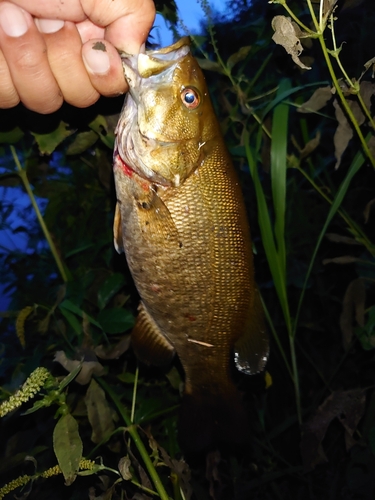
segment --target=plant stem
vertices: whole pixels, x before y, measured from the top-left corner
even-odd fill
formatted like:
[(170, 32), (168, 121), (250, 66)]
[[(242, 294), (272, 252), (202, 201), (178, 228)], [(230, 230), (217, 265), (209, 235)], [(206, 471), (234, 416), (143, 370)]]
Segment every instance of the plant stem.
[(171, 500), (167, 493), (152, 462), (148, 453), (138, 433), (136, 425), (133, 424), (123, 405), (111, 387), (101, 378), (96, 379), (112, 399), (119, 413), (128, 427), (128, 431), (134, 442), (140, 454), (150, 476), (159, 495), (162, 500)]
[(68, 282), (69, 281), (67, 273), (61, 260), (55, 245), (51, 237), (51, 235), (45, 223), (29, 183), (26, 172), (21, 165), (15, 149), (13, 145), (10, 145), (11, 152), (17, 168), (18, 174), (22, 181), (26, 191), (30, 199), (38, 220), (56, 263), (59, 270), (61, 276), (64, 282)]
[(299, 19), (294, 13), (288, 6), (285, 1), (285, 3), (282, 3), (283, 6), (288, 13), (295, 22), (304, 30), (311, 35), (316, 35), (314, 31), (309, 28), (303, 23), (302, 23)]
[(324, 39), (323, 34), (320, 34), (318, 38), (321, 45), (322, 50), (326, 63), (337, 93), (341, 101), (341, 103), (351, 121), (352, 125), (356, 132), (360, 140), (363, 149), (366, 155), (374, 168), (375, 168), (375, 160), (372, 155), (358, 123), (343, 93), (334, 70), (331, 61)]
[(131, 414), (130, 419), (133, 424), (134, 422), (135, 406), (136, 402), (137, 386), (138, 382), (139, 370), (138, 363), (136, 368), (135, 375), (133, 392), (132, 403)]
[(332, 37), (333, 46), (334, 50), (333, 49), (334, 56), (340, 69), (343, 74), (346, 81), (349, 87), (353, 88), (355, 87), (353, 83), (346, 72), (342, 64), (338, 54), (335, 35), (334, 26), (334, 18), (332, 13), (330, 17), (330, 22)]
[(297, 411), (297, 416), (300, 426), (302, 423), (301, 405), (300, 396), (299, 377), (297, 363), (295, 348), (295, 335), (289, 335), (290, 347), (290, 351), (292, 364), (293, 378)]

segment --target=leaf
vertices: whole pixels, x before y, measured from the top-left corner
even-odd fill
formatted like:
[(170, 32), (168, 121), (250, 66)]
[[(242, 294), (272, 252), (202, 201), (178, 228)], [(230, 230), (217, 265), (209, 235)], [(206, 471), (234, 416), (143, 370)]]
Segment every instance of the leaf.
[(243, 46), (235, 53), (230, 56), (227, 61), (227, 68), (232, 69), (237, 63), (246, 58), (250, 51), (252, 47), (253, 46)]
[(135, 322), (133, 316), (131, 312), (127, 310), (118, 308), (109, 309), (103, 310), (98, 314), (98, 321), (102, 328), (104, 332), (111, 334), (122, 333), (128, 330), (133, 327)]
[(368, 314), (368, 318), (364, 327), (363, 328), (359, 327), (355, 328), (354, 331), (356, 335), (361, 343), (363, 349), (367, 350), (371, 350), (375, 348), (375, 305), (369, 308)]
[(0, 143), (9, 144), (14, 144), (18, 142), (24, 135), (24, 132), (18, 127), (16, 127), (11, 130), (6, 132), (0, 132)]
[(374, 198), (367, 203), (363, 214), (364, 216), (364, 220), (365, 224), (367, 224), (369, 219), (371, 210), (373, 206), (375, 203), (375, 198)]
[(300, 150), (300, 158), (302, 159), (308, 156), (319, 146), (320, 142), (321, 135), (319, 130), (318, 129), (316, 136), (305, 144), (304, 148)]
[(123, 275), (124, 274), (116, 273), (109, 276), (109, 277), (103, 284), (100, 288), (98, 292), (98, 304), (100, 309), (103, 309), (108, 303), (115, 293), (118, 292), (125, 283), (125, 279)]
[(96, 248), (96, 244), (94, 243), (86, 243), (84, 244), (83, 244), (66, 253), (65, 256), (66, 259), (72, 256), (85, 251), (86, 250)]
[(55, 130), (47, 134), (40, 134), (31, 132), (35, 139), (38, 145), (41, 154), (51, 154), (57, 147), (65, 139), (74, 133), (74, 130), (69, 128), (69, 125), (61, 121), (58, 126)]
[(302, 32), (295, 23), (290, 20), (292, 19), (280, 15), (274, 17), (272, 21), (272, 27), (275, 32), (272, 38), (275, 43), (283, 46), (287, 53), (291, 55), (292, 59), (297, 65), (303, 69), (311, 69), (311, 67), (306, 66), (300, 61), (299, 57), (303, 50), (303, 48), (299, 38), (308, 36), (308, 34)]
[[(335, 109), (335, 113), (338, 124), (334, 137), (335, 152), (335, 156), (337, 161), (335, 166), (335, 170), (339, 168), (341, 161), (342, 156), (345, 151), (347, 147), (349, 142), (353, 136), (353, 130), (341, 106), (341, 105), (336, 98), (333, 102)], [(365, 117), (359, 105), (356, 101), (347, 100), (347, 102), (352, 111), (355, 118), (359, 125), (363, 124)]]
[(371, 100), (375, 93), (375, 84), (367, 81), (364, 81), (360, 83), (360, 94), (368, 110), (372, 109), (371, 108)]
[(104, 145), (105, 145), (112, 150), (114, 146), (115, 137), (114, 132), (109, 130), (107, 121), (103, 115), (98, 115), (89, 125), (90, 128), (99, 135), (100, 138)]
[(324, 266), (325, 265), (332, 263), (339, 264), (343, 265), (346, 264), (354, 263), (360, 260), (359, 258), (353, 256), (347, 255), (349, 256), (342, 256), (334, 258), (325, 259), (324, 258), (322, 262)]
[(351, 245), (360, 245), (362, 244), (353, 238), (333, 233), (326, 233), (326, 238), (330, 241), (336, 243), (341, 243)]
[(375, 66), (375, 57), (372, 58), (364, 64), (365, 70), (361, 76), (371, 67), (372, 67), (372, 78), (374, 78)]
[(131, 480), (133, 476), (131, 472), (130, 473), (131, 461), (129, 457), (130, 456), (126, 456), (121, 458), (118, 464), (118, 469), (121, 475), (124, 480)]
[(113, 346), (104, 345), (100, 345), (95, 348), (95, 354), (101, 359), (117, 359), (125, 352), (129, 349), (131, 341), (130, 335), (125, 335), (120, 341)]
[(93, 375), (99, 376), (103, 375), (105, 371), (104, 367), (97, 361), (85, 361), (73, 360), (69, 359), (63, 351), (57, 351), (55, 354), (54, 361), (60, 363), (65, 369), (71, 373), (76, 371), (78, 367), (80, 367), (80, 371), (78, 375), (75, 375), (75, 381), (81, 385), (85, 385), (89, 383)]
[(222, 66), (218, 63), (205, 58), (196, 58), (197, 61), (200, 67), (204, 70), (217, 72), (223, 74), (224, 72)]
[[(100, 324), (93, 318), (82, 310), (81, 308), (68, 299), (65, 299), (59, 306), (59, 307), (61, 311), (66, 310), (74, 313), (79, 316), (83, 319), (85, 315), (89, 322), (98, 327), (99, 328), (101, 328)], [(81, 326), (81, 330), (82, 332), (82, 328)]]
[(79, 365), (78, 365), (60, 382), (58, 390), (61, 392), (66, 386), (70, 384), (70, 382), (74, 380), (81, 370), (82, 369), (82, 365), (80, 362)]
[(353, 318), (355, 313), (355, 320), (360, 327), (364, 327), (365, 321), (365, 306), (366, 294), (365, 283), (362, 278), (357, 278), (350, 283), (344, 295), (342, 311), (340, 317), (340, 326), (342, 333), (342, 339), (345, 351), (349, 348), (353, 335)]
[(115, 428), (110, 407), (106, 399), (104, 390), (100, 387), (96, 381), (92, 379), (84, 399), (87, 409), (88, 415), (88, 419), (92, 428), (91, 441), (97, 444), (109, 438)]
[(83, 447), (78, 428), (78, 423), (70, 413), (63, 415), (56, 424), (53, 434), (53, 446), (56, 457), (65, 479), (65, 484), (68, 485), (72, 484), (75, 478), (79, 468), (79, 464), (82, 457)]
[(332, 92), (330, 86), (324, 86), (326, 87), (321, 87), (315, 90), (311, 97), (305, 102), (297, 108), (297, 112), (304, 113), (312, 113), (317, 111), (324, 107), (332, 97)]
[(365, 409), (365, 389), (354, 389), (346, 391), (334, 391), (323, 403), (318, 409), (315, 414), (303, 427), (303, 434), (301, 442), (301, 452), (305, 469), (307, 471), (313, 470), (317, 464), (323, 461), (327, 461), (322, 446), (322, 442), (326, 434), (329, 425), (336, 417), (344, 427), (348, 437), (346, 442), (348, 450), (353, 444), (352, 437), (363, 414)]
[(323, 6), (322, 13), (324, 18), (327, 19), (328, 16), (330, 15), (334, 8), (338, 0), (323, 0)]
[(67, 147), (66, 151), (66, 155), (72, 155), (81, 154), (94, 145), (98, 138), (98, 134), (92, 130), (90, 131), (86, 131), (76, 134), (73, 142)]
[(82, 330), (83, 332), (82, 326), (80, 322), (74, 314), (60, 306), (59, 307), (59, 308), (62, 314), (68, 322), (78, 337), (82, 336)]

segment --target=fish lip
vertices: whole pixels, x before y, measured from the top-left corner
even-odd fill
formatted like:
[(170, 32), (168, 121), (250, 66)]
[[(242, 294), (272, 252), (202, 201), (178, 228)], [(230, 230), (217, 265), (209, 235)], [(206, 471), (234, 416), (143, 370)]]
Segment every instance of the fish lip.
[(184, 37), (173, 44), (167, 47), (151, 50), (146, 50), (142, 45), (140, 52), (132, 55), (124, 52), (120, 52), (124, 73), (129, 85), (130, 90), (139, 87), (139, 79), (147, 78), (158, 75), (177, 63), (181, 59), (185, 57), (190, 51), (190, 37)]

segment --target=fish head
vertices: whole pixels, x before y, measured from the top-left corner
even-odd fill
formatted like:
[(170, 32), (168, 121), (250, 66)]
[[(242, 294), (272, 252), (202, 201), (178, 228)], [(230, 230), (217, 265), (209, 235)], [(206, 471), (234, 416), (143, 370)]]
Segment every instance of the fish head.
[(166, 186), (178, 186), (205, 161), (211, 142), (219, 133), (202, 71), (190, 52), (190, 42), (187, 36), (172, 45), (162, 49), (144, 52), (136, 55), (123, 57), (124, 72), (130, 89), (124, 105), (117, 129), (117, 151), (124, 162), (139, 175), (150, 181)]

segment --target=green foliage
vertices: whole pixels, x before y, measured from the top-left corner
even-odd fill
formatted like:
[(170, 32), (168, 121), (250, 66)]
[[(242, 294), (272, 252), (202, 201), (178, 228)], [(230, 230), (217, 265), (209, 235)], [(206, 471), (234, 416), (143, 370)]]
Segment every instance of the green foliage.
[[(320, 2), (275, 0), (272, 5), (262, 0), (251, 2), (229, 2), (236, 22), (217, 19), (213, 27), (208, 9), (206, 32), (196, 38), (196, 52), (203, 67), (229, 149), (233, 155), (248, 206), (254, 246), (256, 274), (273, 342), (267, 372), (252, 379), (237, 375), (248, 406), (253, 443), (252, 450), (213, 450), (205, 456), (182, 458), (176, 437), (180, 376), (176, 367), (166, 374), (141, 365), (139, 369), (128, 343), (138, 301), (124, 258), (114, 253), (112, 229), (114, 200), (111, 172), (115, 116), (103, 114), (100, 108), (72, 113), (68, 106), (51, 118), (4, 112), (0, 133), (1, 186), (27, 193), (32, 206), (20, 209), (12, 222), (17, 205), (1, 202), (1, 226), (29, 238), (26, 250), (0, 249), (1, 274), (12, 296), (8, 312), (2, 313), (0, 414), (3, 418), (0, 475), (0, 496), (29, 493), (29, 497), (85, 498), (89, 489), (104, 498), (138, 498), (210, 499), (373, 498), (375, 491), (374, 303), (375, 253), (373, 225), (374, 145), (372, 57), (374, 12), (371, 1)], [(162, 3), (157, 7), (174, 22), (174, 2)], [(272, 38), (283, 25), (283, 36)]]

